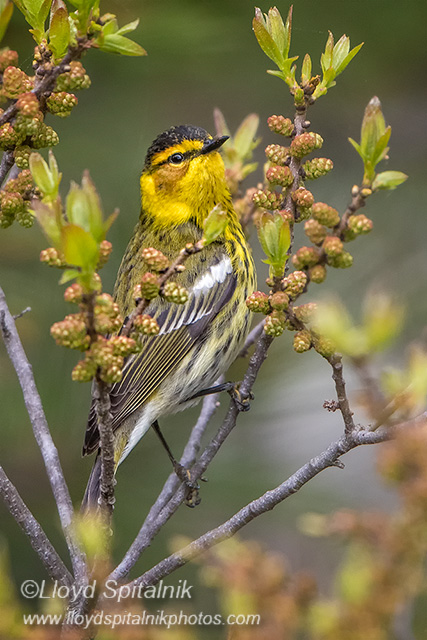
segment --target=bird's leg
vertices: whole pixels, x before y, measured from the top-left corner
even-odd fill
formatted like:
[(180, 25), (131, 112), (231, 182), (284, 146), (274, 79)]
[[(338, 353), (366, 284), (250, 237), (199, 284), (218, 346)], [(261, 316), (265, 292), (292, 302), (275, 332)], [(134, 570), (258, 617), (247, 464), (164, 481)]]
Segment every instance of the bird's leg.
[(250, 408), (250, 402), (254, 397), (252, 393), (250, 394), (248, 398), (242, 398), (239, 389), (240, 383), (226, 382), (221, 384), (201, 390), (186, 400), (190, 400), (216, 393), (224, 391), (228, 392), (236, 404), (239, 411), (244, 412), (248, 411)]
[(178, 462), (173, 455), (170, 448), (161, 431), (157, 420), (152, 423), (152, 427), (160, 440), (172, 464), (177, 477), (179, 478), (186, 488), (186, 503), (188, 507), (196, 507), (200, 502), (200, 498), (198, 494), (199, 485), (191, 480), (191, 472)]

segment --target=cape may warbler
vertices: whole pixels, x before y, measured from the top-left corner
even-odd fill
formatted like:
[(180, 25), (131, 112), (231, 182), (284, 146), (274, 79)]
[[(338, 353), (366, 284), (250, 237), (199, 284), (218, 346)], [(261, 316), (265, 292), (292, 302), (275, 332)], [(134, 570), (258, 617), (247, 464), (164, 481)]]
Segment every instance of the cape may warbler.
[[(150, 427), (159, 417), (179, 411), (197, 402), (193, 396), (211, 385), (231, 364), (247, 335), (250, 318), (244, 299), (255, 289), (255, 273), (251, 254), (232, 204), (225, 178), (224, 164), (218, 150), (228, 137), (213, 137), (200, 127), (183, 125), (173, 127), (158, 136), (148, 150), (141, 178), (141, 213), (118, 272), (114, 295), (124, 319), (135, 307), (133, 289), (147, 269), (141, 254), (142, 248), (153, 247), (172, 260), (186, 244), (196, 242), (202, 238), (204, 221), (216, 204), (227, 212), (228, 223), (222, 235), (200, 252), (189, 257), (185, 264), (185, 270), (173, 277), (174, 281), (188, 290), (188, 301), (183, 304), (176, 304), (159, 297), (152, 300), (146, 312), (156, 319), (160, 329), (158, 335), (142, 336), (142, 351), (126, 360), (121, 381), (113, 385), (111, 391), (111, 409), (115, 439), (115, 464), (120, 464)], [(89, 454), (99, 449), (99, 436), (95, 410), (92, 405), (82, 454)], [(96, 505), (98, 500), (101, 464), (98, 454), (90, 477), (84, 500), (85, 506)]]

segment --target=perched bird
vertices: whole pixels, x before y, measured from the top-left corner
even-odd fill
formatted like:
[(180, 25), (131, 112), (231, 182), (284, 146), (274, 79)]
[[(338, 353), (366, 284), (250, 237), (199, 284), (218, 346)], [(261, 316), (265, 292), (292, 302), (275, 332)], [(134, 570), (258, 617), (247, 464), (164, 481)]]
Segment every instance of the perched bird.
[[(116, 469), (150, 427), (160, 417), (178, 412), (196, 403), (194, 396), (212, 385), (229, 367), (248, 333), (250, 318), (244, 299), (255, 289), (255, 272), (252, 256), (233, 206), (231, 196), (227, 187), (223, 162), (218, 150), (228, 137), (213, 137), (200, 127), (182, 125), (172, 127), (158, 136), (148, 149), (141, 177), (141, 214), (120, 266), (113, 294), (125, 319), (134, 309), (133, 289), (147, 269), (141, 256), (142, 247), (155, 247), (172, 260), (186, 244), (196, 242), (202, 238), (204, 221), (215, 205), (219, 205), (227, 212), (228, 223), (222, 236), (186, 261), (184, 271), (174, 276), (174, 281), (187, 288), (189, 296), (185, 304), (170, 303), (159, 297), (152, 300), (146, 312), (157, 320), (160, 330), (156, 336), (142, 336), (142, 349), (138, 354), (129, 356), (125, 364), (121, 381), (113, 385), (110, 394), (115, 446)], [(83, 502), (84, 509), (98, 504), (101, 466), (96, 412), (92, 404), (85, 437), (83, 455), (99, 452), (91, 473)]]

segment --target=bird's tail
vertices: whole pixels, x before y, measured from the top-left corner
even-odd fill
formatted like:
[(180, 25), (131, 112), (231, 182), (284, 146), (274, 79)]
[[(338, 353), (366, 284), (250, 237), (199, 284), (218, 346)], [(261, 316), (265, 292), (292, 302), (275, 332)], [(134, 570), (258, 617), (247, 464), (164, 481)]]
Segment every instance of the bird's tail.
[(101, 462), (100, 452), (98, 451), (95, 461), (90, 474), (84, 496), (82, 501), (81, 510), (82, 512), (86, 512), (90, 510), (95, 510), (98, 506), (98, 502), (100, 495)]

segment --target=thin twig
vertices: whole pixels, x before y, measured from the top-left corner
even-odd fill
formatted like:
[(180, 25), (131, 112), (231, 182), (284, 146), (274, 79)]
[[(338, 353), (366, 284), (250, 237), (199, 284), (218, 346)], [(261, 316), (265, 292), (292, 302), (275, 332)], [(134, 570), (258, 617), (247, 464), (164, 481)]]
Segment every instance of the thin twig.
[[(161, 492), (149, 512), (138, 534), (123, 559), (108, 578), (115, 580), (122, 580), (127, 576), (139, 558), (142, 552), (150, 545), (152, 540), (165, 522), (158, 517), (178, 489), (180, 482), (175, 472), (169, 475)], [(212, 417), (216, 411), (218, 394), (212, 394), (204, 399), (201, 412), (197, 421), (193, 428), (179, 463), (188, 469), (193, 464), (200, 449), (201, 440)], [(169, 511), (169, 518), (175, 512)]]
[(329, 358), (328, 361), (331, 365), (333, 372), (332, 376), (334, 381), (339, 406), (344, 422), (345, 428), (345, 432), (347, 435), (354, 431), (356, 428), (353, 418), (353, 412), (351, 411), (345, 387), (345, 382), (343, 374), (342, 356), (336, 354)]
[(332, 443), (320, 454), (301, 467), (289, 478), (274, 489), (267, 492), (257, 499), (252, 501), (221, 525), (201, 536), (178, 552), (171, 555), (130, 583), (130, 586), (139, 586), (146, 587), (153, 585), (208, 549), (222, 541), (232, 536), (254, 519), (267, 512), (297, 492), (306, 484), (325, 469), (332, 467), (342, 468), (339, 458), (356, 447), (363, 445), (380, 443), (392, 438), (397, 429), (401, 430), (416, 427), (427, 422), (427, 412), (418, 417), (391, 428), (382, 428), (374, 432), (362, 429), (343, 436), (337, 441)]
[(0, 187), (2, 187), (8, 173), (12, 167), (14, 163), (14, 157), (12, 151), (4, 151), (0, 165)]
[(23, 501), (16, 488), (7, 476), (2, 467), (0, 465), (0, 494), (8, 510), (17, 523), (28, 537), (31, 545), (41, 560), (47, 572), (52, 579), (62, 585), (71, 586), (73, 578), (54, 548), (40, 525)]
[(74, 576), (78, 584), (87, 584), (87, 570), (85, 557), (77, 541), (73, 525), (73, 507), (60, 462), (57, 450), (51, 436), (38, 391), (34, 379), (32, 371), (21, 342), (12, 316), (9, 311), (4, 293), (0, 286), (0, 328), (6, 348), (19, 380), (28, 414), (30, 418), (36, 440), (41, 452), (52, 489), (69, 551), (73, 567)]
[(98, 376), (94, 379), (93, 396), (95, 403), (100, 442), (101, 458), (101, 468), (99, 504), (105, 525), (110, 526), (115, 501), (114, 492), (115, 479), (114, 478), (115, 466), (114, 437), (110, 410), (111, 402), (110, 404), (109, 385), (100, 380)]

